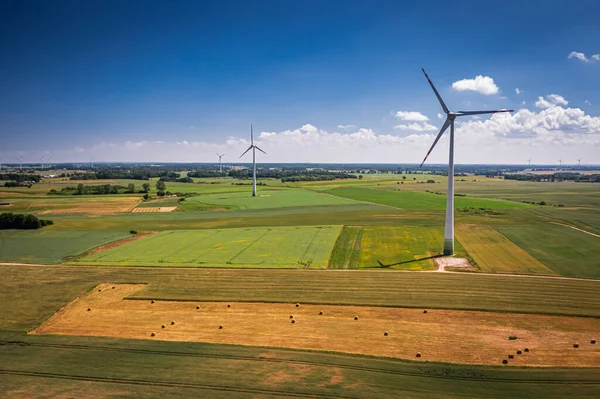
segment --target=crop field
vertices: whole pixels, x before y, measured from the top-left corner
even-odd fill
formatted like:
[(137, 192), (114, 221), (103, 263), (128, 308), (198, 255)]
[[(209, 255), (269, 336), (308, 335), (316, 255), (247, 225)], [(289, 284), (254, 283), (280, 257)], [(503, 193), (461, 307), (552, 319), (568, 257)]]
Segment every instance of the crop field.
[[(406, 210), (440, 210), (445, 209), (446, 199), (444, 195), (401, 189), (397, 191), (383, 190), (372, 188), (343, 187), (324, 191), (324, 193), (346, 198), (362, 201), (366, 201), (395, 207)], [(478, 208), (507, 209), (528, 207), (530, 205), (518, 202), (496, 199), (491, 199), (468, 197), (455, 197), (455, 206), (458, 208), (471, 207)]]
[(303, 189), (289, 189), (269, 190), (259, 187), (257, 193), (257, 197), (251, 197), (247, 192), (231, 193), (211, 194), (201, 195), (189, 198), (181, 205), (184, 210), (189, 207), (193, 207), (197, 203), (207, 205), (220, 207), (224, 209), (256, 209), (281, 208), (303, 206), (356, 204), (352, 199), (331, 196)]
[(557, 275), (557, 273), (550, 269), (498, 232), (490, 227), (485, 226), (461, 225), (456, 227), (456, 236), (470, 256), (474, 259), (481, 271), (493, 273), (526, 274)]
[(100, 215), (105, 215), (128, 212), (135, 208), (140, 201), (140, 199), (136, 197), (116, 196), (112, 197), (103, 196), (89, 197), (70, 196), (70, 197), (30, 198), (20, 198), (11, 201), (11, 206), (7, 207), (7, 211), (14, 212), (25, 212), (43, 215), (77, 214)]
[(156, 235), (78, 259), (76, 263), (102, 265), (141, 266), (183, 266), (285, 268), (326, 268), (332, 249), (340, 230), (341, 226), (312, 226), (314, 227), (218, 229), (213, 229), (190, 231), (164, 231)]
[(360, 264), (361, 248), (363, 233), (363, 226), (344, 226), (336, 242), (330, 258), (329, 265), (329, 269), (358, 269)]
[[(590, 340), (600, 329), (600, 319), (590, 318), (441, 310), (424, 313), (421, 309), (310, 305), (241, 303), (235, 302), (226, 305), (222, 302), (178, 302), (138, 300), (122, 300), (126, 296), (144, 288), (144, 285), (103, 283), (73, 301), (30, 334), (79, 335), (178, 341), (189, 341), (332, 351), (410, 359), (420, 352), (419, 360), (467, 364), (501, 364), (509, 352), (519, 356), (509, 363), (521, 366), (600, 366), (600, 346), (590, 344)], [(574, 350), (572, 342), (582, 342), (581, 350)], [(518, 336), (518, 342), (513, 342), (507, 338), (512, 335)], [(515, 353), (520, 349), (528, 348), (527, 353)]]

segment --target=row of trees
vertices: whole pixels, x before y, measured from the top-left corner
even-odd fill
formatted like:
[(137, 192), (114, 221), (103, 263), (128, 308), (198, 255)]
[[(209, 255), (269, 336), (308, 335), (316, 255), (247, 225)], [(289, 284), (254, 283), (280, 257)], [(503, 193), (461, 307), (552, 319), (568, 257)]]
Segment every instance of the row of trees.
[[(131, 183), (126, 186), (108, 184), (100, 185), (87, 185), (80, 183), (76, 186), (69, 186), (64, 188), (59, 191), (53, 189), (49, 191), (49, 194), (54, 195), (95, 195), (118, 194), (131, 194), (138, 193), (149, 194), (151, 187), (150, 183), (143, 183), (139, 191), (135, 185), (136, 184)], [(156, 184), (157, 196), (163, 196), (166, 194), (166, 183), (159, 180)]]
[[(356, 175), (342, 172), (314, 171), (277, 170), (259, 170), (257, 173), (257, 178), (274, 178), (279, 179), (283, 182), (312, 181), (320, 181), (340, 179), (358, 179)], [(247, 170), (232, 170), (228, 172), (228, 176), (239, 179), (247, 179), (252, 177), (252, 172)]]
[(26, 214), (0, 213), (0, 230), (9, 229), (38, 229), (44, 226), (54, 224), (53, 220), (46, 220), (37, 218), (34, 214)]
[(5, 174), (0, 174), (0, 180), (6, 180), (18, 182), (25, 181), (33, 181), (37, 183), (41, 180), (39, 175), (32, 174), (10, 173), (3, 173)]

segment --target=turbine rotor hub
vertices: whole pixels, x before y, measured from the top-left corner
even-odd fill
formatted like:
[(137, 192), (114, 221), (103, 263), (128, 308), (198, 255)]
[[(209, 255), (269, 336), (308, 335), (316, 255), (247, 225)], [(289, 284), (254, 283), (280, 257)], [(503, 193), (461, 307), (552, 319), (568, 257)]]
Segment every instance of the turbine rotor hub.
[(453, 112), (449, 112), (447, 116), (449, 120), (454, 121), (456, 117), (456, 114)]

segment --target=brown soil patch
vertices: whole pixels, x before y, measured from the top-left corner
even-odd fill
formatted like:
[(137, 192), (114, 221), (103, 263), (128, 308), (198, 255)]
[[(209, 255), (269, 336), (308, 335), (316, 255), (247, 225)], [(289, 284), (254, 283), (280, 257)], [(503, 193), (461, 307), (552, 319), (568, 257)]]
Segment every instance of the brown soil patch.
[(150, 232), (142, 232), (120, 240), (115, 241), (99, 246), (88, 251), (79, 256), (82, 257), (93, 254), (101, 252), (120, 246), (124, 244), (144, 238), (159, 233), (156, 231), (152, 231)]
[[(143, 288), (141, 284), (114, 284), (104, 283), (72, 302), (30, 333), (43, 334), (75, 335), (220, 343), (333, 351), (383, 356), (423, 361), (500, 365), (510, 352), (515, 355), (508, 365), (527, 366), (541, 366), (600, 367), (600, 345), (589, 345), (590, 339), (598, 338), (600, 319), (576, 317), (428, 309), (426, 314), (420, 309), (309, 305), (253, 303), (231, 303), (230, 309), (224, 302), (202, 302), (200, 310), (195, 309), (199, 302), (122, 300), (127, 296)], [(517, 356), (516, 350), (528, 347), (531, 351)], [(295, 324), (289, 322), (290, 313), (294, 314)], [(507, 338), (512, 335), (519, 337), (514, 342)], [(575, 342), (581, 344), (579, 349), (572, 348)], [(421, 358), (414, 357), (418, 351), (422, 354)], [(388, 337), (383, 336), (384, 331), (390, 332)], [(284, 381), (286, 376), (276, 376)]]
[(136, 213), (147, 213), (166, 212), (170, 212), (175, 211), (178, 207), (176, 206), (174, 207), (147, 207), (135, 208), (131, 210), (131, 212)]
[(434, 262), (437, 267), (436, 271), (440, 272), (451, 271), (476, 271), (477, 269), (471, 265), (467, 258), (459, 258), (451, 256), (447, 256), (443, 257), (434, 258)]

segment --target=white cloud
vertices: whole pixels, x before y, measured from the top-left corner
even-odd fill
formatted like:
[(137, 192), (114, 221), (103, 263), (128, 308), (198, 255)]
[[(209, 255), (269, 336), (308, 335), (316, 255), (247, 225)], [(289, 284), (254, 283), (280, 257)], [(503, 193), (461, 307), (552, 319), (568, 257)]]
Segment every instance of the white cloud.
[(592, 105), (590, 101), (586, 100), (585, 99), (584, 103), (589, 106), (591, 106)]
[(515, 91), (517, 95), (520, 95), (521, 94), (521, 90), (519, 88), (515, 88)]
[(472, 79), (465, 79), (457, 81), (452, 84), (452, 88), (458, 91), (476, 91), (482, 94), (487, 95), (497, 94), (499, 90), (498, 86), (494, 82), (493, 78), (486, 76), (479, 75)]
[(440, 113), (438, 113), (437, 116), (438, 119), (443, 119), (443, 115)]
[(420, 121), (424, 122), (429, 120), (429, 118), (419, 112), (411, 111), (398, 111), (395, 116), (399, 119), (401, 120), (410, 121)]
[(567, 105), (568, 101), (564, 99), (565, 98), (561, 96), (556, 94), (552, 94), (545, 96), (545, 98), (540, 96), (535, 104), (538, 108), (549, 108), (561, 105)]
[(337, 125), (337, 128), (345, 130), (356, 128), (356, 125), (348, 124), (350, 125)]
[(525, 105), (526, 103), (526, 102), (524, 99), (522, 102), (522, 105)]
[(590, 57), (594, 60), (600, 60), (600, 54), (595, 54)]
[(422, 123), (411, 123), (407, 125), (405, 124), (397, 125), (396, 124), (395, 129), (402, 130), (425, 131), (437, 130), (437, 128), (429, 123), (424, 122)]
[(589, 61), (585, 55), (584, 53), (572, 51), (568, 56), (568, 59), (576, 58), (584, 62), (589, 62)]

